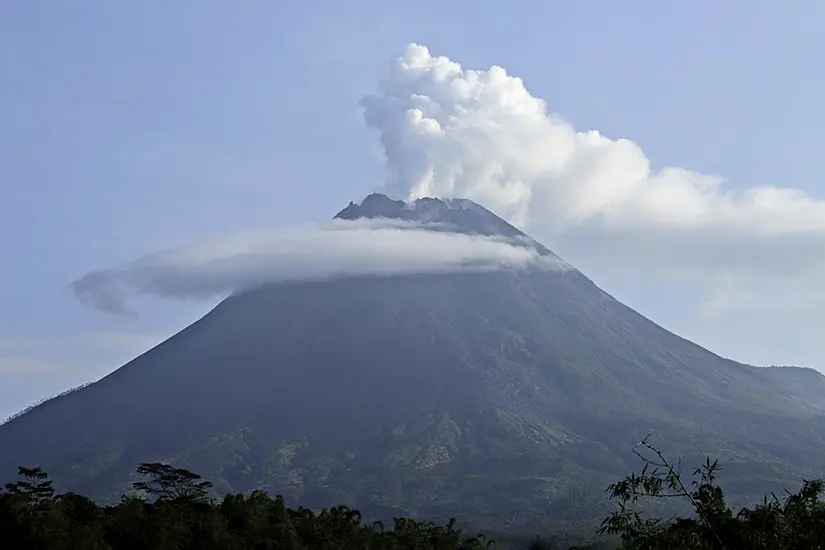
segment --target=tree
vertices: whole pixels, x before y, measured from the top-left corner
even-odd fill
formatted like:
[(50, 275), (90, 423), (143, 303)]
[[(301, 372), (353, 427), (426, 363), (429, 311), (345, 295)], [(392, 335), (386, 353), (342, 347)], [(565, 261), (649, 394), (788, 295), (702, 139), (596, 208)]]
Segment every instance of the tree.
[[(716, 474), (720, 469), (718, 463), (707, 458), (704, 464), (693, 472), (694, 479), (688, 484), (684, 482), (680, 464), (674, 465), (645, 439), (634, 447), (634, 451), (645, 463), (639, 475), (635, 473), (607, 487), (610, 497), (617, 505), (617, 510), (603, 521), (599, 533), (620, 535), (626, 548), (637, 550), (658, 548), (681, 549), (704, 549), (721, 550), (742, 548), (772, 550), (785, 550), (825, 548), (825, 504), (819, 499), (825, 488), (821, 480), (804, 480), (801, 489), (796, 493), (788, 493), (784, 500), (773, 494), (763, 499), (762, 503), (752, 508), (744, 508), (735, 513), (726, 504), (722, 490), (716, 483)], [(667, 521), (656, 519), (645, 519), (633, 508), (641, 497), (660, 499), (672, 497), (686, 501), (694, 511), (696, 518), (678, 518)]]
[(24, 479), (17, 482), (4, 484), (6, 492), (13, 496), (29, 507), (36, 508), (53, 499), (55, 495), (55, 491), (53, 487), (53, 483), (45, 472), (39, 467), (29, 468), (21, 466), (18, 469), (18, 475)]
[(145, 492), (159, 499), (174, 501), (206, 501), (213, 484), (208, 481), (201, 481), (201, 476), (184, 469), (175, 468), (170, 465), (161, 463), (143, 463), (137, 468), (137, 473), (147, 478), (146, 480), (133, 483), (134, 490)]
[(248, 495), (226, 495), (220, 502), (206, 499), (212, 485), (194, 473), (162, 463), (143, 463), (137, 471), (144, 479), (134, 484), (135, 488), (156, 498), (151, 500), (124, 495), (117, 504), (101, 507), (89, 498), (75, 493), (55, 494), (47, 475), (38, 468), (21, 468), (22, 481), (6, 485), (7, 490), (0, 493), (0, 542), (3, 548), (65, 550), (240, 550), (251, 548), (262, 550), (338, 550), (354, 548), (369, 550), (506, 550), (482, 535), (467, 537), (453, 520), (443, 525), (407, 518), (395, 518), (392, 529), (365, 521), (360, 512), (344, 505), (316, 511), (303, 507), (287, 508), (282, 497), (271, 498), (265, 491), (257, 490)]

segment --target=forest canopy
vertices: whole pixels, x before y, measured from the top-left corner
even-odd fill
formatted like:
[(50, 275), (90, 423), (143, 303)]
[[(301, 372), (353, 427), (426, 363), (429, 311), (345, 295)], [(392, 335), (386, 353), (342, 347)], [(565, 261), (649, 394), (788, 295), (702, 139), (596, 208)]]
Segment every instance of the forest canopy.
[[(6, 484), (0, 495), (0, 547), (13, 549), (154, 550), (176, 549), (221, 550), (247, 549), (334, 550), (352, 549), (479, 550), (518, 548), (537, 550), (558, 547), (537, 537), (500, 540), (466, 532), (452, 520), (443, 525), (399, 516), (389, 526), (366, 520), (359, 511), (343, 506), (320, 510), (288, 507), (281, 496), (272, 497), (262, 490), (214, 498), (211, 483), (195, 473), (163, 463), (143, 463), (137, 469), (140, 479), (116, 505), (101, 506), (79, 493), (57, 493), (48, 474), (37, 467), (19, 467), (19, 480)], [(825, 504), (820, 498), (825, 488), (821, 480), (804, 480), (798, 492), (779, 497), (772, 493), (755, 507), (731, 510), (716, 479), (720, 466), (709, 458), (688, 477), (645, 440), (634, 449), (643, 463), (642, 469), (611, 485), (607, 491), (616, 508), (602, 523), (597, 533), (605, 538), (597, 546), (630, 549), (784, 549), (821, 548), (825, 543)], [(682, 499), (693, 509), (692, 517), (665, 520), (645, 517), (640, 510), (647, 499)]]

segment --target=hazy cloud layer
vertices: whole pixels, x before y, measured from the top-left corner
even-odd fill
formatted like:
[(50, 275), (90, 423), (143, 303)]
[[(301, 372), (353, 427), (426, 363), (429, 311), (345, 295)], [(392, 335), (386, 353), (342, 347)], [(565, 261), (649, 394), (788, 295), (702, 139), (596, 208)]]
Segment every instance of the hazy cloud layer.
[(379, 131), (388, 169), (387, 191), (408, 199), (426, 196), (473, 198), (518, 225), (580, 267), (627, 268), (642, 273), (708, 274), (713, 281), (719, 277), (816, 276), (825, 272), (825, 202), (797, 189), (773, 186), (733, 189), (722, 177), (671, 166), (654, 172), (641, 147), (630, 140), (607, 138), (595, 130), (580, 131), (549, 111), (544, 101), (531, 95), (520, 79), (495, 66), (485, 70), (468, 70), (448, 58), (432, 56), (426, 47), (410, 43), (402, 55), (395, 59), (377, 94), (362, 98), (366, 123)]
[(111, 313), (131, 313), (125, 302), (128, 295), (139, 294), (177, 298), (209, 298), (222, 296), (269, 282), (328, 278), (340, 276), (388, 275), (407, 273), (433, 273), (463, 270), (478, 271), (539, 265), (555, 269), (566, 269), (565, 264), (551, 258), (542, 258), (533, 250), (493, 238), (427, 230), (411, 224), (382, 221), (370, 222), (359, 221), (351, 222), (337, 221), (324, 226), (308, 226), (277, 232), (229, 235), (219, 237), (188, 246), (166, 250), (136, 260), (126, 265), (88, 273), (73, 283), (73, 289), (81, 302)]

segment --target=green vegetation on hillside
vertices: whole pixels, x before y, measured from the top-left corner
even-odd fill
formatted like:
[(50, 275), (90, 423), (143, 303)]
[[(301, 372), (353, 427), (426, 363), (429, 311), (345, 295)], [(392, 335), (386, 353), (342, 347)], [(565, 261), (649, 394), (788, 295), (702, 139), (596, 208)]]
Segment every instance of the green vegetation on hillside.
[[(305, 508), (289, 509), (280, 495), (274, 499), (260, 489), (248, 495), (229, 494), (218, 500), (210, 498), (212, 484), (191, 472), (161, 463), (145, 463), (136, 470), (142, 480), (133, 483), (134, 493), (122, 496), (118, 504), (101, 507), (92, 500), (76, 493), (57, 494), (48, 475), (39, 468), (19, 467), (20, 481), (6, 484), (0, 495), (0, 547), (18, 550), (189, 549), (331, 550), (360, 549), (472, 550), (513, 548), (482, 535), (468, 536), (451, 521), (444, 525), (398, 517), (391, 527), (365, 521), (358, 511), (342, 506), (316, 511)], [(715, 483), (718, 464), (709, 460), (694, 472), (693, 481), (686, 481), (679, 465), (673, 465), (645, 439), (635, 449), (645, 468), (611, 485), (607, 490), (617, 509), (602, 522), (599, 534), (620, 536), (622, 549), (753, 549), (790, 550), (824, 547), (825, 543), (825, 502), (819, 499), (825, 488), (822, 481), (804, 481), (802, 489), (781, 499), (773, 494), (759, 505), (734, 512), (725, 501), (722, 489)], [(693, 517), (664, 521), (644, 518), (637, 508), (641, 499), (682, 499), (692, 507)], [(554, 547), (536, 538), (519, 546), (534, 550)]]
[[(774, 493), (764, 497), (761, 503), (753, 507), (744, 507), (736, 511), (726, 502), (722, 488), (716, 483), (716, 475), (720, 468), (718, 462), (707, 458), (704, 464), (695, 470), (690, 481), (685, 480), (680, 463), (672, 464), (645, 439), (635, 447), (634, 451), (644, 464), (641, 472), (633, 474), (611, 485), (608, 491), (617, 508), (602, 524), (600, 533), (619, 534), (624, 542), (622, 548), (637, 550), (669, 549), (678, 550), (698, 549), (727, 550), (737, 549), (792, 550), (825, 548), (825, 503), (820, 498), (825, 490), (823, 480), (804, 480), (799, 492), (787, 494), (781, 499)], [(637, 509), (640, 499), (668, 499), (672, 498), (684, 500), (690, 505), (693, 517), (667, 520), (644, 518)]]

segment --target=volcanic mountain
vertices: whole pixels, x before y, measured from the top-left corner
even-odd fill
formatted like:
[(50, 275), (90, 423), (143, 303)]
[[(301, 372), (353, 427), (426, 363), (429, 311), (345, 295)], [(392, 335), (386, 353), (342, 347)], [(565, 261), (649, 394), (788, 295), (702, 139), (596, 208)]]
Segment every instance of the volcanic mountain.
[[(18, 465), (42, 465), (61, 489), (82, 492), (106, 501), (127, 488), (139, 462), (164, 461), (195, 471), (214, 482), (217, 490), (239, 492), (259, 488), (308, 506), (349, 504), (377, 517), (401, 513), (436, 519), (453, 515), (477, 524), (520, 525), (595, 518), (605, 510), (604, 486), (638, 467), (629, 448), (648, 433), (673, 457), (682, 456), (690, 466), (710, 453), (724, 466), (720, 480), (735, 501), (783, 487), (795, 488), (803, 476), (821, 475), (825, 433), (822, 428), (825, 400), (812, 388), (823, 387), (823, 377), (814, 371), (757, 368), (725, 359), (671, 333), (609, 296), (578, 270), (529, 269), (363, 277), (270, 284), (230, 296), (200, 320), (96, 383), (46, 402), (0, 426), (0, 474), (9, 481)], [(376, 194), (339, 212), (339, 219), (384, 218), (414, 221), (436, 230), (498, 236), (552, 256), (552, 252), (471, 200), (423, 199), (408, 204)]]

